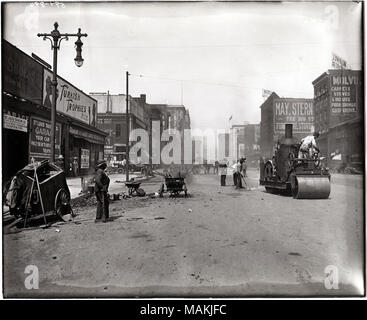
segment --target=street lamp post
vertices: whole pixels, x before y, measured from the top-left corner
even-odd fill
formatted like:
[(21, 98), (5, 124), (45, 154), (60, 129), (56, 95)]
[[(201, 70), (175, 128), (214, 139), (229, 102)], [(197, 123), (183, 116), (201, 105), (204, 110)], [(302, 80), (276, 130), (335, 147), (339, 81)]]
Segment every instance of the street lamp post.
[(75, 43), (76, 49), (76, 56), (74, 60), (77, 67), (81, 67), (84, 60), (81, 55), (83, 42), (81, 41), (81, 37), (87, 37), (87, 34), (82, 34), (80, 27), (77, 34), (72, 34), (67, 33), (61, 34), (58, 30), (58, 24), (56, 21), (54, 24), (54, 30), (49, 33), (38, 33), (37, 36), (39, 37), (43, 37), (43, 40), (49, 39), (51, 43), (51, 50), (53, 50), (53, 68), (52, 91), (52, 95), (51, 118), (51, 154), (50, 158), (53, 163), (55, 160), (55, 129), (56, 125), (55, 121), (56, 115), (56, 104), (57, 96), (56, 98), (57, 88), (57, 52), (60, 48), (61, 41), (65, 39), (66, 41), (70, 37), (74, 37), (74, 36), (78, 38)]
[(129, 124), (129, 75), (130, 75), (128, 71), (126, 71), (126, 182), (130, 181), (129, 180), (129, 135), (130, 131)]

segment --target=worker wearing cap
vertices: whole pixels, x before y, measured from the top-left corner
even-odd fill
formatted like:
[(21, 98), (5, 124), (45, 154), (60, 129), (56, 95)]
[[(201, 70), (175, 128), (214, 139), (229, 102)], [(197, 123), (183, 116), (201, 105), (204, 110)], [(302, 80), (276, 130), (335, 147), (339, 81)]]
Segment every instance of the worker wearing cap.
[(301, 140), (301, 145), (299, 151), (298, 158), (312, 158), (314, 150), (315, 150), (318, 152), (320, 151), (316, 144), (316, 140), (319, 136), (319, 134), (318, 132), (314, 132), (313, 135), (310, 135), (306, 137)]
[(109, 202), (108, 189), (110, 181), (109, 177), (106, 175), (105, 170), (107, 167), (106, 161), (99, 161), (96, 167), (95, 186), (95, 193), (97, 201), (97, 210), (95, 222), (107, 222), (109, 218)]
[(55, 163), (60, 169), (64, 170), (64, 157), (60, 154), (57, 159)]

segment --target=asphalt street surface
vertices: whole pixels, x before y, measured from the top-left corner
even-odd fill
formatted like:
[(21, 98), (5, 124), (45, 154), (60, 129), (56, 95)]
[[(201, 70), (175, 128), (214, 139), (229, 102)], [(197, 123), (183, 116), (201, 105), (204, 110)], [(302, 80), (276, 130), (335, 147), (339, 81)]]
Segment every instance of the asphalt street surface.
[[(111, 222), (95, 224), (95, 205), (86, 205), (76, 208), (77, 217), (71, 222), (60, 222), (47, 229), (30, 228), (14, 233), (4, 235), (4, 275), (5, 297), (91, 297), (112, 296), (123, 297), (212, 296), (227, 297), (272, 295), (283, 296), (292, 295), (307, 296), (324, 295), (341, 296), (362, 294), (363, 242), (363, 176), (351, 175), (332, 175), (331, 198), (324, 200), (296, 200), (290, 197), (266, 193), (264, 188), (258, 185), (259, 171), (249, 170), (248, 175), (249, 189), (235, 190), (231, 176), (226, 177), (228, 186), (220, 187), (219, 175), (196, 175), (186, 179), (189, 196), (172, 198), (166, 193), (163, 198), (134, 198), (110, 202)], [(39, 271), (39, 289), (26, 290), (24, 283), (26, 276), (25, 271), (26, 265), (36, 265)], [(157, 191), (164, 178), (156, 177), (140, 185), (149, 193)], [(334, 273), (332, 280), (338, 283), (331, 289), (326, 289), (325, 280), (329, 275), (324, 270), (331, 266)]]

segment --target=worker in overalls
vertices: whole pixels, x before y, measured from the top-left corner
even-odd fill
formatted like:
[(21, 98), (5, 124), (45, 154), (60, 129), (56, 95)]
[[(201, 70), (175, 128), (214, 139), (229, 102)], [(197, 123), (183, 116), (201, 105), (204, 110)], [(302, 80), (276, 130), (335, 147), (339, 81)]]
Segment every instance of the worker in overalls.
[(314, 132), (313, 135), (310, 135), (306, 137), (301, 140), (301, 145), (299, 151), (298, 158), (306, 158), (311, 159), (315, 150), (318, 152), (320, 151), (316, 144), (316, 140), (319, 136), (319, 134), (318, 132)]
[(109, 218), (109, 198), (108, 191), (110, 180), (105, 171), (107, 167), (107, 163), (104, 161), (99, 161), (96, 167), (95, 184), (95, 193), (97, 201), (97, 210), (95, 222), (107, 222)]

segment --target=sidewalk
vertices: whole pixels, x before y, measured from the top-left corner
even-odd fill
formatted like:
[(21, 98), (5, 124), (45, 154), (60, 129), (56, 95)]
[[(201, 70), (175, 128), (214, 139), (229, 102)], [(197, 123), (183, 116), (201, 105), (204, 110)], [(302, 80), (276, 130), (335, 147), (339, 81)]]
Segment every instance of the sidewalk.
[[(126, 181), (126, 176), (125, 174), (121, 174), (115, 173), (117, 174), (110, 174), (109, 176), (110, 180), (109, 193), (113, 194), (114, 193), (120, 193), (126, 191), (125, 183)], [(82, 190), (81, 183), (81, 177), (71, 177), (66, 179), (70, 191), (71, 199), (73, 199), (81, 195), (82, 195), (81, 190)], [(130, 173), (129, 176), (130, 180), (132, 177), (138, 181), (145, 178), (145, 176), (139, 175), (138, 174)], [(89, 176), (84, 177), (87, 178), (91, 176)]]

